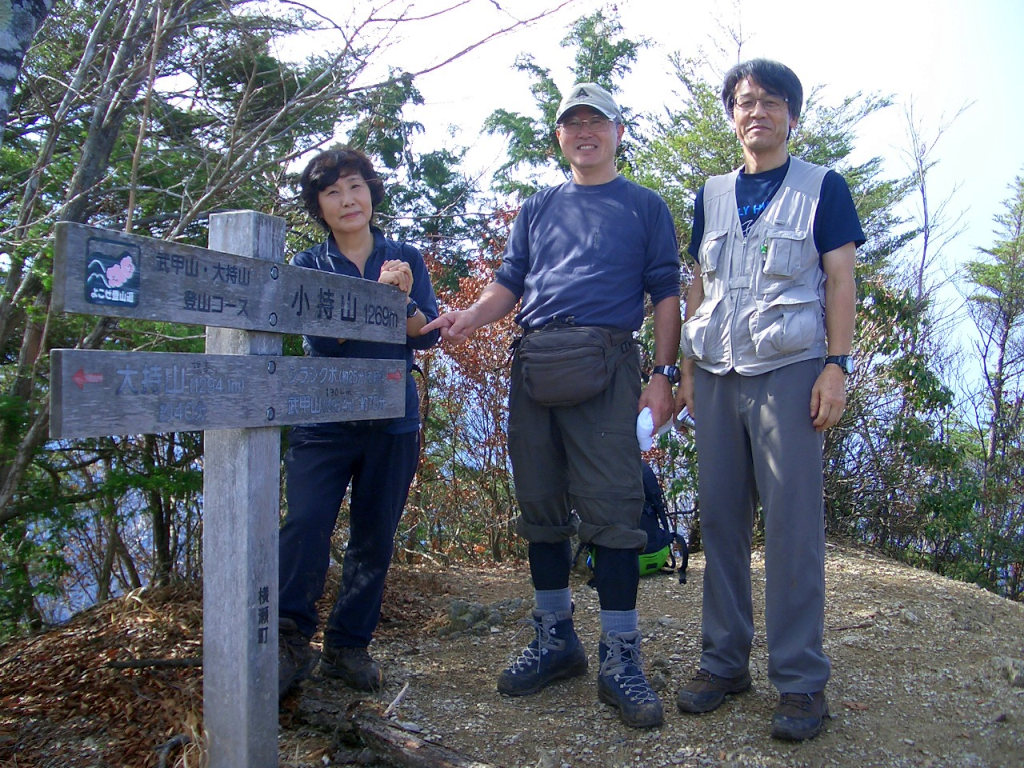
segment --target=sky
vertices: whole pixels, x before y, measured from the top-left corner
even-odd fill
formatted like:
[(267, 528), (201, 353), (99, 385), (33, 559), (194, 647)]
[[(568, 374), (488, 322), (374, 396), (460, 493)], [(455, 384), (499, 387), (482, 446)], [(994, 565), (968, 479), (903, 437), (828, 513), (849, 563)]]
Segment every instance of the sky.
[[(938, 140), (932, 157), (939, 162), (928, 179), (932, 207), (945, 200), (951, 217), (962, 214), (963, 233), (943, 249), (940, 268), (947, 273), (995, 241), (993, 216), (1001, 211), (1015, 177), (1024, 173), (1024, 106), (1020, 80), (1024, 69), (1024, 3), (1019, 0), (866, 0), (853, 4), (805, 0), (700, 0), (619, 0), (615, 3), (625, 36), (651, 41), (623, 82), (618, 101), (636, 112), (658, 112), (678, 97), (668, 58), (672, 52), (695, 57), (702, 48), (725, 67), (738, 60), (735, 43), (727, 47), (728, 55), (714, 53), (726, 38), (723, 27), (739, 28), (743, 36), (742, 59), (764, 56), (784, 62), (798, 74), (807, 92), (819, 85), (824, 103), (836, 103), (858, 92), (892, 96), (896, 105), (866, 119), (858, 130), (855, 160), (883, 157), (883, 174), (894, 177), (906, 174), (907, 109), (910, 105), (926, 140)], [(534, 114), (528, 76), (513, 69), (516, 55), (529, 52), (563, 90), (571, 85), (571, 53), (558, 46), (572, 21), (609, 5), (591, 0), (577, 0), (531, 27), (490, 42), (416, 82), (427, 103), (410, 115), (425, 125), (424, 145), (449, 143), (472, 146), (468, 162), (487, 179), (504, 158), (502, 143), (479, 135), (484, 118), (497, 108)], [(560, 4), (560, 0), (474, 0), (432, 27), (408, 24), (404, 39), (395, 39), (383, 58), (387, 64), (415, 70), (437, 63), (510, 18), (498, 9), (505, 5), (521, 18)], [(410, 6), (419, 13), (457, 4), (457, 0), (390, 3), (392, 9)], [(306, 0), (333, 16), (342, 0)]]

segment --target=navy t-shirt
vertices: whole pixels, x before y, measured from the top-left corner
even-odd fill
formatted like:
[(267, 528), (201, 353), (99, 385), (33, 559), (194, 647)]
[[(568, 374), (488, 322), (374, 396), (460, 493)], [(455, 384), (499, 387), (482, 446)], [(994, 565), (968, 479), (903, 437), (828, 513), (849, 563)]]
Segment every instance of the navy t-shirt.
[[(842, 176), (830, 169), (824, 177), (813, 226), (814, 243), (819, 254), (827, 253), (851, 242), (860, 247), (866, 240), (848, 186)], [(789, 169), (790, 161), (788, 157), (786, 163), (778, 168), (757, 174), (748, 174), (741, 168), (736, 184), (737, 212), (745, 235), (769, 204), (781, 186)], [(696, 197), (691, 241), (687, 252), (696, 262), (704, 233), (705, 219), (702, 186)]]
[(663, 199), (652, 191), (620, 176), (601, 185), (579, 185), (570, 181), (538, 192), (525, 202), (515, 222), (495, 281), (523, 300), (515, 322), (526, 328), (538, 328), (556, 318), (574, 317), (576, 324), (638, 330), (644, 319), (644, 293), (650, 295), (653, 304), (680, 293), (679, 254), (672, 217)]

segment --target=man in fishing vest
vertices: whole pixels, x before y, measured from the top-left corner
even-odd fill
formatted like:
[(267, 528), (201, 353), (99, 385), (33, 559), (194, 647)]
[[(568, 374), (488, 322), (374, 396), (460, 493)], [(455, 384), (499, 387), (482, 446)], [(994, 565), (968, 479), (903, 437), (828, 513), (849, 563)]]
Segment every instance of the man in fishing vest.
[(803, 91), (797, 75), (781, 63), (757, 58), (730, 69), (720, 95), (743, 149), (744, 165), (730, 174), (710, 178), (696, 198), (692, 240), (688, 250), (698, 266), (686, 298), (682, 345), (684, 360), (676, 410), (686, 405), (695, 419), (701, 537), (705, 555), (702, 652), (698, 674), (678, 692), (677, 705), (682, 712), (701, 713), (715, 710), (727, 696), (750, 689), (749, 657), (753, 636), (750, 560), (755, 508), (760, 500), (765, 524), (766, 631), (769, 654), (768, 678), (781, 695), (772, 720), (773, 737), (798, 741), (817, 736), (829, 714), (825, 693), (831, 665), (823, 650), (825, 585), (824, 581), (823, 432), (836, 424), (844, 411), (846, 378), (853, 373), (851, 350), (855, 321), (854, 257), (865, 238), (848, 188), (840, 174), (789, 156), (786, 142), (800, 115)]

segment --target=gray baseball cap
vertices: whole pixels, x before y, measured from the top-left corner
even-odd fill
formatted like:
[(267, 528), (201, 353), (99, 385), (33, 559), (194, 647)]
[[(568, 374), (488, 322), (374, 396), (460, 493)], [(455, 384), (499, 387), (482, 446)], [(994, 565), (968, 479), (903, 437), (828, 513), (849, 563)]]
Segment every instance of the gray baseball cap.
[(565, 114), (571, 109), (582, 106), (588, 106), (598, 111), (611, 120), (622, 121), (621, 113), (610, 93), (600, 86), (594, 83), (578, 83), (573, 86), (560, 103), (555, 119), (556, 123), (560, 122)]

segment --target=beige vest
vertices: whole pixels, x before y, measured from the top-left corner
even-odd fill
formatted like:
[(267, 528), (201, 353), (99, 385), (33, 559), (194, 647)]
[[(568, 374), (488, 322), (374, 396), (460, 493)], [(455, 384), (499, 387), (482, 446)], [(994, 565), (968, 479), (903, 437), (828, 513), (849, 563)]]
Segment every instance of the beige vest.
[(694, 359), (700, 367), (719, 376), (733, 370), (742, 375), (758, 375), (793, 363), (825, 356), (824, 293), (825, 277), (813, 239), (813, 222), (826, 169), (791, 157), (789, 169), (780, 189), (744, 238), (738, 214), (734, 187), (739, 171), (709, 179), (704, 190), (705, 230), (699, 253), (705, 298), (693, 316), (683, 324), (682, 350), (685, 357)]

